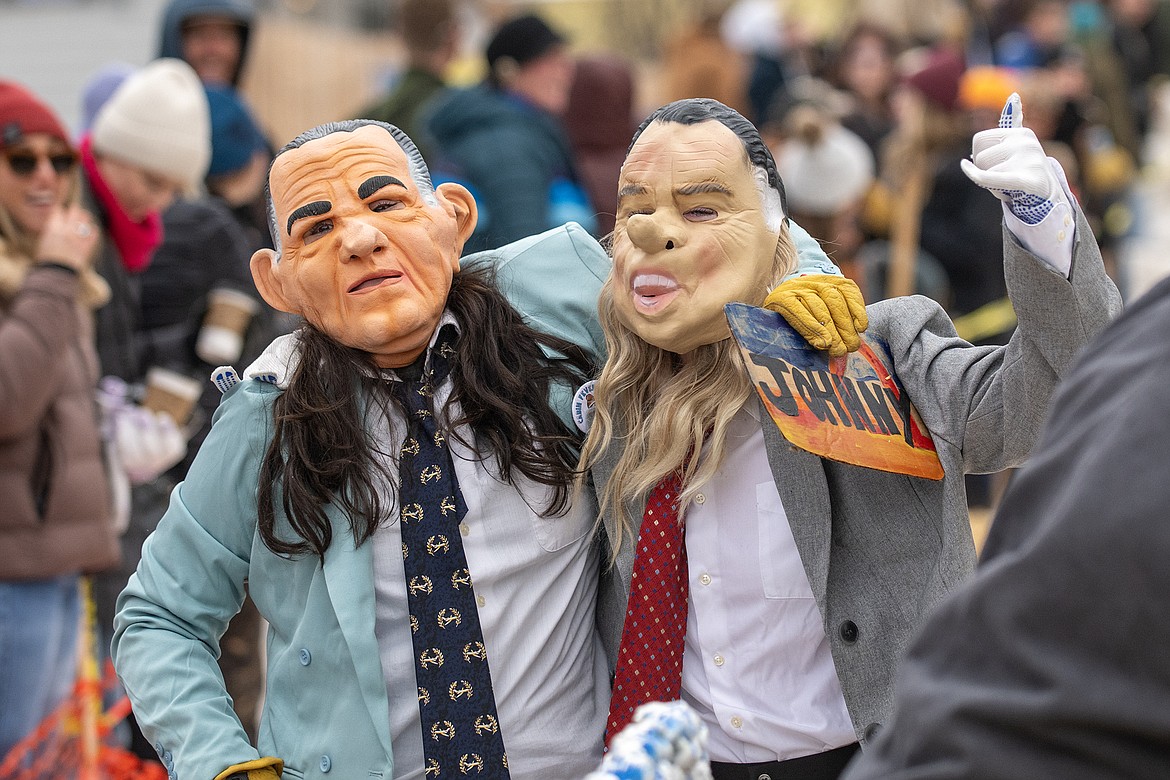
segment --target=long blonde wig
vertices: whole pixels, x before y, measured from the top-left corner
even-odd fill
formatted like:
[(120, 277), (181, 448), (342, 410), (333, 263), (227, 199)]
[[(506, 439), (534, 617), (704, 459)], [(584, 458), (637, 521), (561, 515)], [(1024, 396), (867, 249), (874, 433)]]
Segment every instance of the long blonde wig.
[[(620, 321), (614, 306), (614, 278), (612, 274), (600, 290), (599, 316), (609, 356), (596, 384), (594, 417), (582, 454), (583, 471), (598, 463), (611, 447), (621, 446), (621, 453), (611, 477), (598, 497), (600, 509), (599, 524), (607, 516), (614, 519), (605, 525), (611, 546), (611, 560), (616, 557), (626, 533), (634, 533), (634, 521), (625, 510), (628, 503), (640, 507), (649, 491), (665, 476), (681, 470), (684, 488), (680, 498), (680, 517), (703, 485), (718, 471), (725, 455), (724, 442), (727, 425), (751, 395), (753, 389), (733, 338), (729, 337), (680, 356), (647, 343)], [(796, 265), (796, 252), (785, 222), (781, 226), (773, 261), (772, 288)], [(745, 303), (760, 305), (770, 290), (761, 289), (757, 300)], [(688, 458), (688, 453), (699, 453), (707, 443), (705, 456)]]

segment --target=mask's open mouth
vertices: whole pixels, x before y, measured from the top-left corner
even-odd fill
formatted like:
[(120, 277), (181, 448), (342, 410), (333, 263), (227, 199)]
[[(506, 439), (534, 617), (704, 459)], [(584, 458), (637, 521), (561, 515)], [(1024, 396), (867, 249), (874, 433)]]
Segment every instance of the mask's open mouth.
[(658, 274), (637, 274), (633, 279), (631, 285), (634, 303), (636, 308), (643, 313), (651, 313), (661, 310), (677, 296), (681, 289), (677, 281), (667, 276)]

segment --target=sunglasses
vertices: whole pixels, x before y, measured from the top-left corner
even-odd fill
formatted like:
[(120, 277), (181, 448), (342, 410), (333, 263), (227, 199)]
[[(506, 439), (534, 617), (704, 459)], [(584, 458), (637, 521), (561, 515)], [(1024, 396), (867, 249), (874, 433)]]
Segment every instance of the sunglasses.
[(24, 177), (31, 176), (42, 159), (47, 159), (56, 174), (65, 175), (71, 172), (77, 164), (77, 156), (71, 153), (64, 152), (48, 155), (44, 155), (28, 151), (9, 151), (4, 154), (8, 164), (13, 173), (19, 176)]

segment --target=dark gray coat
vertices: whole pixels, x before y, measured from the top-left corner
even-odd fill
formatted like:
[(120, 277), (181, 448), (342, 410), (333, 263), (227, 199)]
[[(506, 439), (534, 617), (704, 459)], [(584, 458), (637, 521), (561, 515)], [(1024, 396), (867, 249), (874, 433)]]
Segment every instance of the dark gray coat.
[(977, 575), (936, 610), (909, 651), (898, 679), (894, 715), (886, 734), (852, 767), (847, 780), (930, 778), (1063, 778), (1170, 778), (1170, 622), (1165, 617), (1170, 584), (1170, 483), (1167, 454), (1170, 425), (1170, 280), (1156, 287), (1096, 340), (1064, 382), (1039, 446), (1009, 490), (992, 527)]

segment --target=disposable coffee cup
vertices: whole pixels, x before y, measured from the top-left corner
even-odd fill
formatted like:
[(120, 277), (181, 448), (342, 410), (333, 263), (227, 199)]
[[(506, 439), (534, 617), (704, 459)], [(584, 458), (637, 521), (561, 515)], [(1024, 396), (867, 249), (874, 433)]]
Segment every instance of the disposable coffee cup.
[(147, 372), (145, 394), (142, 405), (154, 411), (168, 413), (180, 427), (186, 424), (190, 419), (195, 406), (203, 390), (203, 383), (186, 375), (160, 367), (154, 367)]
[(211, 291), (208, 296), (208, 307), (199, 332), (195, 348), (197, 356), (205, 362), (214, 365), (230, 365), (239, 359), (242, 351), (244, 334), (252, 318), (258, 310), (258, 304), (253, 297), (234, 289), (218, 288)]

